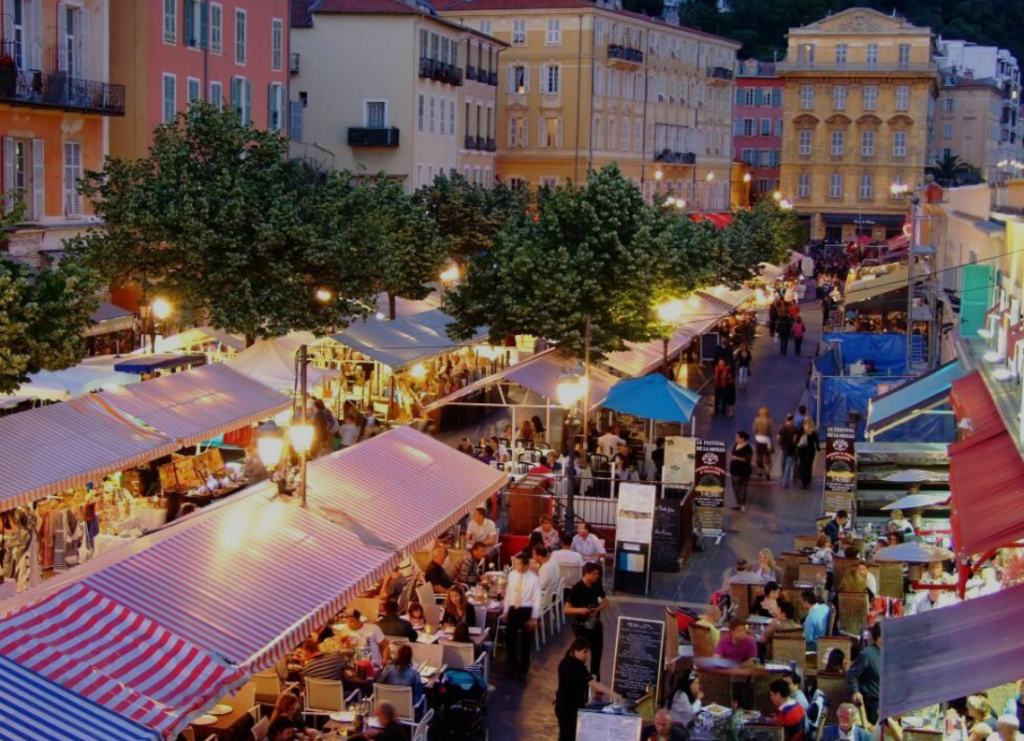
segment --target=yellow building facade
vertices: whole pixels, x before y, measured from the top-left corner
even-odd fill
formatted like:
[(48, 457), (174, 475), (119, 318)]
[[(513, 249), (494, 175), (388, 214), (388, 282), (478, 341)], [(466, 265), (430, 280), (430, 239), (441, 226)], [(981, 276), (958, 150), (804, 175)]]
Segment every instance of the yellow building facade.
[(804, 27), (790, 29), (787, 59), (775, 67), (784, 84), (784, 135), (782, 151), (781, 190), (808, 223), (811, 237), (837, 242), (851, 240), (859, 234), (882, 240), (900, 233), (907, 211), (906, 194), (922, 182), (930, 147), (930, 121), (939, 75), (933, 55), (934, 36), (929, 28), (910, 25), (906, 20), (863, 8), (853, 8)]
[(737, 42), (627, 12), (614, 2), (575, 0), (456, 0), (440, 7), (441, 15), (509, 44), (500, 56), (498, 92), (497, 175), (504, 183), (554, 186), (585, 181), (588, 171), (613, 163), (650, 198), (659, 193), (685, 199), (687, 210), (714, 211), (729, 210), (732, 181), (732, 110)]

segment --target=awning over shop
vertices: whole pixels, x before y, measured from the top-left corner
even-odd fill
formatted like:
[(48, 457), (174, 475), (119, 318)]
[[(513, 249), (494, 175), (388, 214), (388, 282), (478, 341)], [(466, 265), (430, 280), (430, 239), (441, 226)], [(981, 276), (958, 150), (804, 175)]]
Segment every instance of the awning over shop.
[(902, 215), (880, 214), (836, 213), (821, 213), (825, 225), (858, 224), (865, 228), (877, 225), (892, 227), (900, 227), (905, 223), (906, 217)]
[(201, 712), (211, 700), (243, 684), (246, 674), (181, 639), (159, 623), (134, 612), (80, 582), (6, 615), (0, 625), (0, 655), (83, 698), (99, 705), (134, 723), (171, 738)]
[(689, 214), (690, 219), (696, 222), (707, 221), (719, 229), (724, 229), (732, 223), (732, 214), (724, 212), (722, 213), (693, 213)]
[(205, 363), (206, 357), (201, 354), (191, 354), (157, 353), (159, 354), (139, 355), (122, 361), (114, 365), (114, 370), (127, 373), (148, 374), (158, 371), (178, 368)]
[(478, 461), (427, 435), (404, 425), (335, 454), (314, 461), (308, 465), (308, 501), (324, 516), (339, 521), (361, 535), (364, 540), (392, 552), (422, 547), (504, 486), (508, 482), (507, 474)]
[[(906, 302), (905, 298), (908, 285), (909, 272), (907, 266), (898, 266), (893, 270), (884, 274), (856, 281), (848, 286), (844, 295), (846, 308), (851, 308), (893, 311), (906, 311)], [(897, 291), (902, 292), (902, 301), (898, 295), (891, 295)]]
[(901, 234), (886, 241), (889, 252), (909, 249), (909, 237), (905, 234)]
[[(558, 406), (558, 395), (557, 388), (564, 375), (574, 371), (579, 365), (579, 361), (560, 350), (553, 349), (525, 360), (466, 386), (425, 406), (424, 411), (429, 412), (499, 382), (515, 384), (529, 390)], [(589, 377), (591, 406), (595, 407), (604, 399), (610, 389), (619, 379), (598, 367), (591, 367)]]
[(127, 387), (115, 389), (69, 402), (84, 409), (100, 406), (108, 407), (138, 420), (178, 442), (179, 446), (193, 445), (288, 410), (292, 405), (291, 399), (241, 374), (224, 364), (212, 364)]
[(951, 385), (950, 401), (959, 423), (963, 424), (967, 420), (966, 428), (976, 433), (992, 428), (1005, 429), (1000, 414), (984, 381), (979, 372), (974, 372), (953, 381)]
[(722, 306), (728, 312), (735, 310), (755, 292), (751, 289), (741, 286), (733, 288), (724, 285), (720, 285), (712, 288), (704, 289), (697, 291), (700, 295)]
[(335, 341), (387, 366), (394, 370), (400, 370), (412, 364), (484, 339), (489, 330), (479, 327), (473, 338), (465, 342), (454, 341), (447, 336), (446, 327), (454, 322), (453, 318), (439, 310), (435, 309), (390, 321), (373, 317), (354, 323), (341, 332), (331, 336)]
[[(64, 401), (106, 388), (111, 388), (140, 382), (139, 375), (114, 371), (112, 357), (106, 356), (101, 358), (87, 359), (76, 366), (58, 371), (42, 371), (29, 375), (29, 380), (18, 389), (16, 396), (26, 399), (36, 399), (44, 401)], [(0, 404), (5, 397), (0, 395)]]
[(1024, 631), (1008, 627), (1018, 623), (1024, 604), (1024, 586), (1015, 586), (993, 594), (915, 615), (885, 621), (883, 629), (884, 648), (881, 652), (881, 690), (880, 717), (891, 717), (920, 710), (928, 706), (967, 696), (1019, 680), (1024, 661)]
[(31, 739), (35, 741), (94, 741), (99, 738), (109, 741), (162, 741), (162, 737), (154, 730), (145, 728), (30, 671), (0, 655), (0, 738), (14, 740)]
[(76, 408), (69, 401), (0, 418), (0, 511), (4, 511), (97, 479), (103, 476), (171, 453), (179, 447), (173, 440), (141, 428), (119, 415), (108, 413), (89, 413)]
[(187, 329), (177, 334), (157, 340), (157, 349), (162, 353), (170, 353), (193, 349), (198, 346), (210, 344), (218, 344), (239, 353), (245, 349), (245, 338), (222, 330), (205, 326), (196, 328)]
[(891, 391), (871, 399), (868, 408), (867, 433), (878, 433), (907, 421), (917, 415), (926, 413), (935, 407), (947, 403), (953, 382), (965, 375), (967, 371), (959, 360), (955, 360), (933, 371)]
[(114, 332), (133, 329), (135, 322), (135, 315), (131, 312), (106, 302), (100, 302), (99, 308), (90, 315), (91, 325), (84, 330), (83, 336), (92, 336)]
[[(298, 380), (294, 350), (289, 350), (291, 343), (280, 338), (258, 341), (235, 357), (227, 361), (226, 365), (233, 370), (274, 390), (285, 393), (298, 393)], [(307, 366), (307, 380), (310, 387), (314, 387), (320, 384), (326, 379), (337, 375), (339, 371)]]

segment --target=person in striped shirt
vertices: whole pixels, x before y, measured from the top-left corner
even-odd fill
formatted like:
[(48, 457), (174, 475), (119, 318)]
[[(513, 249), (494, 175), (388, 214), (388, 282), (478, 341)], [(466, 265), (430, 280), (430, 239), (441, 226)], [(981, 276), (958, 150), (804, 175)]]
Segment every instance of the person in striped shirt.
[(309, 638), (302, 644), (308, 658), (300, 673), (303, 679), (313, 679), (329, 681), (341, 681), (347, 664), (343, 656), (336, 652), (321, 652), (315, 638)]
[(804, 741), (806, 732), (806, 715), (803, 706), (791, 696), (791, 686), (786, 679), (776, 679), (769, 685), (770, 699), (777, 709), (777, 722), (784, 727), (784, 741)]

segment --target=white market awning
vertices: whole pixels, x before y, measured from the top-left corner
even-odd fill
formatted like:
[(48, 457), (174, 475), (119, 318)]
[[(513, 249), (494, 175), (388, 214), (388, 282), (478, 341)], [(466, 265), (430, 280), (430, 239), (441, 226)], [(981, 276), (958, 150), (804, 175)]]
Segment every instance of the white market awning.
[[(299, 342), (296, 346), (294, 338), (279, 338), (258, 341), (225, 363), (231, 369), (272, 389), (284, 393), (294, 393), (297, 389), (296, 361), (293, 352), (302, 344), (313, 344), (313, 336), (309, 334), (309, 342)], [(320, 368), (309, 365), (307, 369), (307, 380), (310, 387), (318, 386), (326, 379), (338, 375), (338, 371)]]

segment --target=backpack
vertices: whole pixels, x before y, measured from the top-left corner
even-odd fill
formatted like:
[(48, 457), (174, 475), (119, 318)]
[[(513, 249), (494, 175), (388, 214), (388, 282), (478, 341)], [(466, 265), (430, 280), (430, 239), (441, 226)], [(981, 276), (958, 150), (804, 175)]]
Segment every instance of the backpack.
[(802, 338), (804, 335), (806, 330), (805, 326), (801, 320), (794, 325), (793, 329), (793, 333), (794, 337), (798, 338)]

